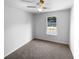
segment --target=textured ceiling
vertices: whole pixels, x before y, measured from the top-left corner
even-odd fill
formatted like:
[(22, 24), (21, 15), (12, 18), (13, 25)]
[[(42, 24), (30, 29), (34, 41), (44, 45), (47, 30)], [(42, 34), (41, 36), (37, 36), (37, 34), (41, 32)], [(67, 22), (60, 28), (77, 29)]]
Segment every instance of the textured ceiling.
[[(39, 12), (37, 8), (27, 8), (27, 6), (36, 6), (36, 3), (40, 1), (38, 0), (4, 0), (5, 4), (6, 5), (7, 5), (18, 8), (22, 9), (22, 10), (34, 13), (38, 13)], [(67, 9), (72, 7), (73, 5), (73, 0), (45, 0), (46, 2), (45, 1), (46, 4), (45, 5), (48, 9), (43, 10), (42, 12), (46, 12), (60, 10)], [(34, 3), (29, 3), (25, 1), (29, 1)]]

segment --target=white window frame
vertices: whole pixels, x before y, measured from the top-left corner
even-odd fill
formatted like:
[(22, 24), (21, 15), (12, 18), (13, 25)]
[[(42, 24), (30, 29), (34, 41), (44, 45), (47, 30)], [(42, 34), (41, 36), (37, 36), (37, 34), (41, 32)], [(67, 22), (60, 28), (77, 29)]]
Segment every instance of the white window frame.
[[(54, 32), (48, 32), (48, 17), (46, 17), (46, 34), (49, 35), (57, 35), (57, 17), (56, 20), (56, 31)], [(53, 15), (52, 17), (54, 17)]]

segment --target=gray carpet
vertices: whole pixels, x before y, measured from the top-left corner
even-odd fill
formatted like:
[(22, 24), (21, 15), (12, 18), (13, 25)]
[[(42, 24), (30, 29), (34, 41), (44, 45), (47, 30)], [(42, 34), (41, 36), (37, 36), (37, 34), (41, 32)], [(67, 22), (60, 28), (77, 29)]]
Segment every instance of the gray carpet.
[(32, 41), (22, 47), (8, 56), (4, 59), (73, 59), (72, 55), (69, 48), (68, 47), (68, 46), (61, 44), (54, 43), (40, 40), (32, 40)]

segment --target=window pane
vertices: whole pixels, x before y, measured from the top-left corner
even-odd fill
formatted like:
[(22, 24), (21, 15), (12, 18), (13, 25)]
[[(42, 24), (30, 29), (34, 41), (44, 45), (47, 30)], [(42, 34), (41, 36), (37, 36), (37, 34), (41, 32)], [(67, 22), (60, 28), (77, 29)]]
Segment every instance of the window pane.
[(48, 26), (47, 24), (47, 34), (52, 35), (56, 35), (57, 34), (56, 21), (56, 17), (48, 17), (47, 22)]

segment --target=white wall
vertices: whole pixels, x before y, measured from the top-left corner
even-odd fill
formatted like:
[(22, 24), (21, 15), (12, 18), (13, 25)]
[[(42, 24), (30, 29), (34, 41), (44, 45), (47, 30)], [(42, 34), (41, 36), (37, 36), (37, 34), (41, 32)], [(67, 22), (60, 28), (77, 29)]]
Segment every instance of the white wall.
[(74, 57), (74, 17), (73, 12), (74, 12), (72, 7), (71, 11), (71, 15), (70, 28), (70, 43), (69, 43), (71, 51)]
[[(70, 9), (66, 10), (58, 11), (54, 12), (44, 13), (36, 14), (34, 17), (35, 22), (34, 27), (35, 25), (34, 37), (37, 38), (47, 40), (61, 43), (68, 44), (69, 42), (69, 31), (70, 27), (69, 29), (70, 25)], [(56, 16), (57, 18), (57, 31), (58, 35), (57, 36), (49, 35), (46, 34), (46, 25), (47, 27), (46, 21), (47, 17), (51, 17), (49, 16)]]
[(4, 48), (5, 52), (4, 55), (6, 56), (13, 52), (14, 51), (22, 46), (27, 43), (31, 40), (32, 40), (32, 14), (26, 12), (12, 7), (10, 7), (6, 5), (5, 6), (4, 12), (5, 12), (4, 18), (5, 16), (4, 23), (5, 23), (4, 26), (5, 24), (4, 29), (5, 27), (4, 32), (5, 36), (4, 34), (5, 44), (5, 50)]
[(73, 31), (74, 38), (73, 36), (74, 42), (74, 49), (73, 47), (74, 51), (74, 59), (79, 59), (79, 0), (75, 0), (74, 3), (74, 23), (73, 24), (75, 25), (71, 25), (74, 27), (71, 29), (75, 29)]
[(71, 15), (71, 27), (70, 31), (71, 29), (70, 36), (70, 46), (72, 53), (74, 57), (74, 59), (79, 59), (79, 0), (74, 0), (74, 7), (72, 8)]

